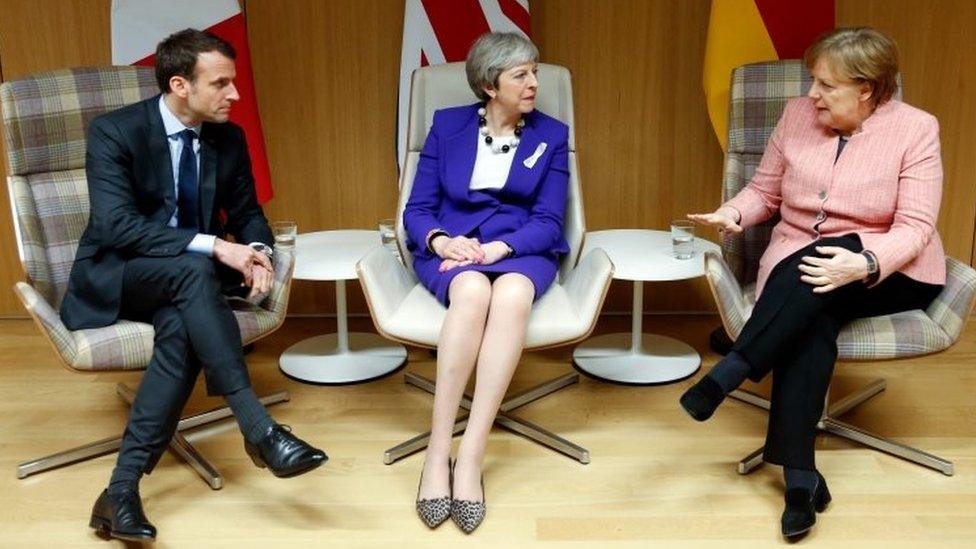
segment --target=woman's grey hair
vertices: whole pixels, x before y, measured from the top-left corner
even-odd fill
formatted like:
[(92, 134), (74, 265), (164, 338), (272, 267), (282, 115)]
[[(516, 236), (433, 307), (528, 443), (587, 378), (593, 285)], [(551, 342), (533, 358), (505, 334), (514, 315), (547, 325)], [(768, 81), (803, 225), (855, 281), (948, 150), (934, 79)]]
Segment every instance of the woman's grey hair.
[(501, 73), (513, 67), (538, 60), (539, 54), (537, 47), (529, 40), (521, 34), (496, 32), (484, 34), (476, 40), (469, 51), (466, 61), (466, 72), (469, 85), (476, 96), (481, 100), (486, 102), (490, 100), (490, 96), (483, 90), (487, 86), (498, 87), (498, 78)]

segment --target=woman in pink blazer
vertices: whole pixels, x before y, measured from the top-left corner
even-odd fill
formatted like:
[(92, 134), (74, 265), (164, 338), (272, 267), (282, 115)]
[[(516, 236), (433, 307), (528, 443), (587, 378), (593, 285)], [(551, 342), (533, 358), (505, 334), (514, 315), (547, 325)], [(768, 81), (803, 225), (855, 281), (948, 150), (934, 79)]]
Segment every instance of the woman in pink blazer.
[(933, 116), (892, 98), (897, 86), (897, 51), (894, 43), (877, 29), (839, 29), (819, 39), (805, 54), (805, 61), (814, 78), (808, 96), (789, 101), (771, 137), (761, 163), (747, 187), (712, 213), (688, 215), (693, 220), (734, 234), (780, 213), (758, 271), (756, 307), (729, 354), (681, 397), (681, 406), (697, 421), (708, 419), (727, 394), (748, 378), (757, 381), (773, 370), (773, 386), (764, 461), (784, 466), (786, 505), (782, 518), (782, 534), (792, 538), (808, 531), (831, 498), (814, 461), (815, 426), (820, 417), (837, 352), (836, 338), (841, 326), (853, 319), (927, 307), (945, 285), (945, 255), (935, 226), (940, 207), (942, 178), (938, 124)]

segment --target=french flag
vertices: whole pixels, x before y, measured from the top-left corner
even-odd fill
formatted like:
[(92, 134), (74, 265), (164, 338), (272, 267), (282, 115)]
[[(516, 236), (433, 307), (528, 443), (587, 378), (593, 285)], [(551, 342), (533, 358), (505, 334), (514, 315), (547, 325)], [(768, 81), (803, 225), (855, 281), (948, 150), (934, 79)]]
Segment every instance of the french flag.
[(235, 84), (241, 97), (231, 112), (230, 120), (243, 128), (247, 140), (258, 201), (263, 204), (273, 197), (270, 172), (256, 98), (244, 17), (237, 0), (113, 0), (111, 18), (113, 64), (151, 66), (155, 64), (155, 51), (157, 44), (172, 33), (189, 28), (209, 31), (230, 43), (237, 52)]

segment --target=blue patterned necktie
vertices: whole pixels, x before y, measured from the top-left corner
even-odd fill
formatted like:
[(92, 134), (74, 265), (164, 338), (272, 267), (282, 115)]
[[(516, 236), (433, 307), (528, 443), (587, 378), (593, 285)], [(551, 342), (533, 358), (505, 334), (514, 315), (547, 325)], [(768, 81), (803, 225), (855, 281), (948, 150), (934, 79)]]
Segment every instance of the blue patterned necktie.
[(200, 230), (202, 224), (200, 220), (199, 193), (196, 154), (193, 147), (193, 141), (196, 137), (196, 133), (189, 128), (179, 133), (183, 145), (180, 157), (178, 175), (178, 227)]

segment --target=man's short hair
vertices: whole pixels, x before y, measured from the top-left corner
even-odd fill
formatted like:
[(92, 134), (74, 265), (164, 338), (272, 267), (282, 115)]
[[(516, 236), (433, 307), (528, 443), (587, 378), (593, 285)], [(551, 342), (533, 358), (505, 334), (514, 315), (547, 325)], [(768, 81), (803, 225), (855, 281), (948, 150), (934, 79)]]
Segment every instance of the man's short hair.
[(195, 78), (195, 67), (199, 53), (215, 51), (230, 59), (236, 59), (236, 51), (229, 43), (211, 33), (190, 28), (188, 28), (170, 35), (158, 44), (156, 51), (155, 76), (161, 92), (166, 93), (170, 91), (169, 80), (175, 76), (182, 76), (192, 83)]

